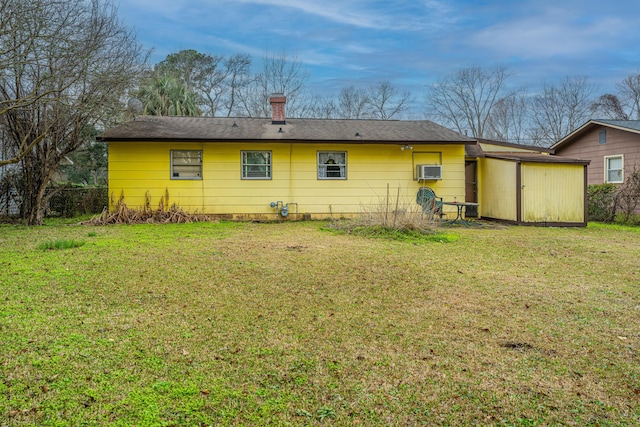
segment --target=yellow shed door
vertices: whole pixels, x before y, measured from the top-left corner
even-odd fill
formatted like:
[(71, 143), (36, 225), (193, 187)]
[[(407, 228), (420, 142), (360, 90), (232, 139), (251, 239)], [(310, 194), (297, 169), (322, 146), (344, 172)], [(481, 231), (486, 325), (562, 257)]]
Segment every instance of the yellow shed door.
[(580, 223), (584, 221), (584, 178), (582, 165), (564, 164), (522, 164), (521, 173), (521, 220), (526, 223)]

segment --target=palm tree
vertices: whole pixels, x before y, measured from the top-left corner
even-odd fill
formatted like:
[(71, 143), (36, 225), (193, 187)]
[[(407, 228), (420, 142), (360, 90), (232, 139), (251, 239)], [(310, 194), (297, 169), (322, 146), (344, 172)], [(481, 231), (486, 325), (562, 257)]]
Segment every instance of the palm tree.
[(166, 76), (161, 76), (156, 74), (145, 81), (136, 94), (138, 99), (142, 102), (143, 106), (142, 115), (169, 116), (200, 116), (202, 113), (198, 106), (198, 95), (189, 89), (177, 79)]

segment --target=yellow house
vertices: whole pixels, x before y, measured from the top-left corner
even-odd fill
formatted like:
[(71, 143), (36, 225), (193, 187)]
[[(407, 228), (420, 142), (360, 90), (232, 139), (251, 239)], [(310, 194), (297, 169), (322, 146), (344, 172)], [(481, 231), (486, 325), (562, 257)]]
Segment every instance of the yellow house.
[[(474, 140), (428, 121), (284, 119), (284, 96), (273, 96), (271, 100), (274, 113), (273, 118), (165, 117), (145, 116), (107, 131), (102, 139), (109, 142), (109, 193), (117, 200), (121, 194), (129, 207), (143, 207), (148, 197), (154, 207), (167, 192), (171, 203), (176, 203), (185, 210), (239, 219), (258, 218), (269, 219), (282, 212), (282, 207), (295, 218), (304, 215), (311, 218), (350, 216), (375, 208), (391, 192), (394, 198), (400, 193), (400, 199), (414, 204), (419, 187), (427, 185), (446, 200), (463, 200), (465, 185), (465, 144), (476, 144)], [(433, 165), (440, 176), (419, 177), (421, 165)]]
[[(123, 197), (128, 207), (139, 208), (150, 202), (153, 208), (168, 194), (170, 204), (175, 203), (185, 210), (230, 219), (286, 219), (345, 217), (375, 211), (391, 197), (402, 205), (398, 208), (416, 207), (416, 196), (422, 187), (429, 187), (446, 202), (478, 202), (478, 209), (466, 212), (467, 216), (485, 216), (517, 223), (529, 218), (504, 213), (493, 205), (513, 202), (494, 194), (507, 178), (516, 183), (516, 170), (501, 164), (485, 154), (477, 141), (426, 120), (414, 121), (287, 119), (284, 114), (285, 97), (275, 93), (271, 100), (273, 114), (271, 118), (165, 117), (143, 116), (107, 131), (101, 138), (109, 143), (109, 190), (112, 201)], [(443, 208), (445, 216), (456, 217), (458, 206), (445, 204)], [(583, 225), (584, 218), (566, 220), (550, 221), (569, 225)]]

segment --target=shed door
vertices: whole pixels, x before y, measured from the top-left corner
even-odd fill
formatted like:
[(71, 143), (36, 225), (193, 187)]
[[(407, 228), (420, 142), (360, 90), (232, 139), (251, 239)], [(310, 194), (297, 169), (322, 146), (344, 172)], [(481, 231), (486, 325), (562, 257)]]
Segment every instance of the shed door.
[(521, 187), (521, 197), (522, 221), (526, 223), (544, 223), (548, 222), (565, 223), (580, 223), (584, 221), (584, 177), (581, 165), (529, 164), (522, 164)]

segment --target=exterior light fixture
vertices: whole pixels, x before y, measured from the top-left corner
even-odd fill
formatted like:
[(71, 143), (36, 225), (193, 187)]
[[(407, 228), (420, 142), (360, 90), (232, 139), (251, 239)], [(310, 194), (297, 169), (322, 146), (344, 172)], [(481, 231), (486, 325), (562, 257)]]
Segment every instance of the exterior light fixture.
[(405, 149), (412, 150), (413, 148), (413, 146), (407, 145), (403, 145), (405, 146), (401, 146), (400, 148), (403, 152)]

